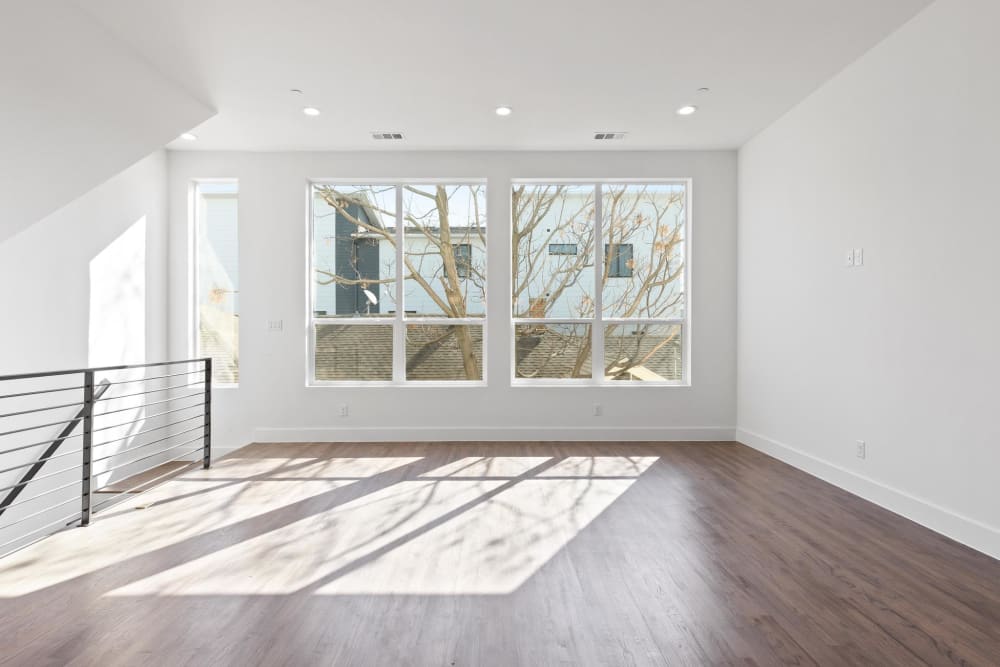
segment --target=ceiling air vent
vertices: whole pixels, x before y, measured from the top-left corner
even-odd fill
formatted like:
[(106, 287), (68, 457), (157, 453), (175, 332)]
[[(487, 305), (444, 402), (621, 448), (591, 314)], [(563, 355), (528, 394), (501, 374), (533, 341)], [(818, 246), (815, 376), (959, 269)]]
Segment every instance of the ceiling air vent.
[(404, 138), (402, 133), (394, 132), (371, 132), (373, 140), (403, 140)]
[(626, 132), (597, 132), (593, 135), (595, 140), (621, 140), (625, 138)]

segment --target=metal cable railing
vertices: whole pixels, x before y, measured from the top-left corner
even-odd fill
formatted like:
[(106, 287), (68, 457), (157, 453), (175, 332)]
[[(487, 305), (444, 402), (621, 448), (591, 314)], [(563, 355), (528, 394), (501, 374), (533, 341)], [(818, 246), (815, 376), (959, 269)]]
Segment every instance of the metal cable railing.
[[(201, 452), (200, 462), (205, 469), (211, 465), (211, 410), (212, 360), (205, 358), (0, 376), (0, 556), (70, 526), (87, 526), (96, 511), (172, 475), (174, 470), (148, 477), (158, 467)], [(53, 518), (75, 502), (80, 510), (59, 519)], [(80, 392), (76, 402), (69, 392)], [(47, 386), (53, 377), (59, 381)]]

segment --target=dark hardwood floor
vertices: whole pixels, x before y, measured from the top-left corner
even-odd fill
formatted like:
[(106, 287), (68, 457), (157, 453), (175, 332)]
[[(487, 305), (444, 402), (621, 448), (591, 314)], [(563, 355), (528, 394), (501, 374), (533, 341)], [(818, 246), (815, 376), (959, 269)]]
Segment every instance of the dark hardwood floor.
[(739, 444), (727, 443), (432, 443), (428, 444), (252, 445), (220, 461), (209, 471), (192, 470), (98, 516), (89, 528), (64, 531), (0, 561), (0, 664), (7, 665), (716, 665), (1000, 665), (1000, 563)]

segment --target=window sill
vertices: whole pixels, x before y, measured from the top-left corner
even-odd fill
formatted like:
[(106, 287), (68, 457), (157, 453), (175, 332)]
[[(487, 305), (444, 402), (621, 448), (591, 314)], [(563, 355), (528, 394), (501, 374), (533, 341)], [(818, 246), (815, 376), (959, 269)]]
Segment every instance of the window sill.
[(403, 382), (381, 381), (328, 381), (324, 382), (309, 382), (305, 385), (307, 389), (321, 388), (350, 388), (354, 389), (377, 388), (402, 388), (406, 389), (417, 388), (460, 388), (464, 389), (471, 388), (484, 388), (488, 386), (485, 381), (413, 381)]
[(587, 380), (578, 381), (572, 380), (522, 380), (512, 380), (511, 387), (516, 388), (601, 388), (628, 387), (634, 387), (681, 388), (691, 388), (691, 382), (658, 382), (626, 381), (597, 383)]

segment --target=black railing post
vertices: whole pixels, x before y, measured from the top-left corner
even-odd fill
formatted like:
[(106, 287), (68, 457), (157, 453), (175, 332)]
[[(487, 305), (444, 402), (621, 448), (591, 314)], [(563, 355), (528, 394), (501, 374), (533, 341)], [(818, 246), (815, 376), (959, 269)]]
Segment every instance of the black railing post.
[(210, 468), (211, 462), (211, 400), (212, 378), (213, 373), (212, 366), (212, 358), (205, 358), (205, 376), (204, 383), (205, 387), (204, 406), (204, 434), (203, 457), (203, 468), (206, 469)]
[(94, 372), (89, 370), (84, 373), (84, 400), (82, 424), (83, 428), (82, 443), (82, 487), (81, 510), (81, 526), (89, 525), (91, 513), (92, 451), (94, 400)]

